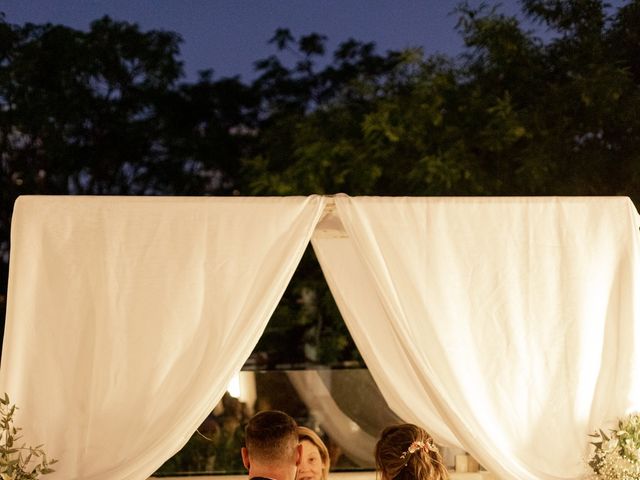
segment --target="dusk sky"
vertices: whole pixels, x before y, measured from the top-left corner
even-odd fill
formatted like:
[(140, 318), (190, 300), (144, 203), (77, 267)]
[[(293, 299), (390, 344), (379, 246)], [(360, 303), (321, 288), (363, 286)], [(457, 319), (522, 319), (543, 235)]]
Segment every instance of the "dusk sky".
[[(9, 23), (59, 23), (79, 29), (86, 30), (92, 20), (108, 15), (115, 19), (139, 24), (142, 30), (159, 29), (174, 31), (182, 35), (181, 58), (184, 62), (187, 80), (194, 81), (199, 70), (214, 69), (214, 77), (240, 75), (245, 82), (254, 78), (253, 62), (276, 52), (275, 46), (267, 44), (277, 27), (288, 27), (295, 36), (316, 32), (327, 35), (329, 52), (347, 38), (375, 42), (380, 52), (418, 46), (423, 47), (426, 54), (439, 52), (451, 55), (459, 55), (464, 44), (455, 29), (457, 17), (451, 13), (459, 2), (450, 0), (111, 0), (0, 0), (0, 11), (4, 12)], [(517, 0), (503, 0), (500, 9), (503, 13), (516, 14), (520, 11)], [(480, 2), (471, 0), (470, 4), (475, 5)], [(612, 1), (615, 6), (623, 1)], [(544, 29), (538, 33), (545, 36)]]

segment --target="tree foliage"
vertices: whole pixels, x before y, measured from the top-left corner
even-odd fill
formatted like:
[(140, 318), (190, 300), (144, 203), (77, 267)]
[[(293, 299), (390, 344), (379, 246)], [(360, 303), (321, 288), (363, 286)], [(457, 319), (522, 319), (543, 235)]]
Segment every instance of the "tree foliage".
[[(283, 124), (264, 125), (263, 138), (282, 138), (278, 149), (270, 150), (276, 142), (270, 142), (253, 156), (244, 160), (251, 192), (275, 194), (346, 192), (352, 194), (417, 195), (627, 195), (635, 197), (639, 185), (640, 163), (638, 159), (638, 34), (633, 25), (639, 20), (637, 0), (610, 14), (601, 1), (529, 1), (523, 2), (523, 14), (551, 31), (552, 39), (545, 42), (523, 27), (519, 19), (501, 14), (496, 7), (459, 5), (459, 29), (467, 48), (459, 59), (424, 57), (419, 50), (387, 53), (383, 70), (361, 69), (370, 61), (370, 52), (357, 56), (352, 68), (363, 72), (330, 84), (330, 97), (308, 97), (307, 108), (299, 110)], [(319, 81), (336, 67), (331, 65), (313, 77)]]
[[(256, 62), (256, 79), (246, 84), (235, 78), (215, 79), (212, 72), (203, 72), (197, 83), (184, 82), (178, 57), (180, 37), (170, 32), (142, 32), (134, 25), (102, 18), (85, 33), (57, 25), (14, 25), (0, 21), (0, 129), (2, 209), (0, 215), (0, 242), (5, 283), (11, 206), (17, 195), (28, 193), (278, 195), (345, 192), (351, 195), (625, 195), (640, 200), (640, 32), (640, 0), (632, 0), (613, 10), (600, 0), (522, 0), (520, 18), (502, 14), (499, 6), (460, 4), (454, 12), (466, 47), (459, 57), (426, 56), (419, 48), (379, 53), (374, 44), (348, 39), (329, 54), (324, 35), (313, 33), (297, 37), (284, 27), (273, 35), (274, 55)], [(276, 355), (272, 340), (288, 333), (297, 361), (333, 362), (358, 358), (312, 255), (308, 251), (259, 348)]]

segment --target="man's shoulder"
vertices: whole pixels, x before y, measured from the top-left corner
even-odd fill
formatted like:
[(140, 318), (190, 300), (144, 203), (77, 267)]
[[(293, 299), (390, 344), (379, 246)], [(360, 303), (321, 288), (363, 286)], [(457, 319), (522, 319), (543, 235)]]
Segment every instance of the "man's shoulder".
[(267, 477), (253, 476), (255, 477), (250, 477), (249, 480), (274, 480), (272, 479)]

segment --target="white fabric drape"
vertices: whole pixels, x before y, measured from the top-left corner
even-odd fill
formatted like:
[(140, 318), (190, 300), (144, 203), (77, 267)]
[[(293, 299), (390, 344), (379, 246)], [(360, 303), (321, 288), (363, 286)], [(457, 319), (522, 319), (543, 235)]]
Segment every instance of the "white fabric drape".
[[(640, 332), (638, 320), (638, 214), (627, 198), (377, 198), (337, 196), (335, 206), (348, 235), (329, 236), (318, 230), (313, 244), (343, 316), (378, 386), (394, 411), (404, 419), (427, 427), (441, 444), (462, 445), (501, 478), (559, 480), (578, 478), (584, 469), (588, 433), (629, 410), (640, 408)], [(251, 352), (294, 271), (326, 202), (323, 198), (22, 197), (14, 209), (7, 318), (0, 376), (0, 386), (20, 408), (16, 420), (29, 444), (45, 443), (45, 450), (61, 460), (50, 480), (142, 480), (178, 450), (218, 401), (230, 379)]]
[(578, 479), (585, 470), (588, 432), (640, 405), (640, 332), (638, 318), (638, 214), (628, 198), (386, 198), (337, 196), (334, 203), (348, 236), (317, 234), (312, 241), (325, 275), (349, 328), (382, 393), (399, 416), (429, 428), (440, 442), (455, 444), (456, 440), (502, 479)]
[(394, 336), (392, 320), (387, 314), (376, 289), (373, 279), (356, 248), (352, 239), (333, 230), (324, 231), (317, 229), (312, 238), (313, 247), (333, 296), (351, 335), (366, 363), (367, 367), (390, 407), (401, 418), (407, 422), (429, 426), (429, 430), (439, 443), (449, 446), (460, 446), (459, 442), (438, 413), (430, 398), (430, 392), (421, 386), (419, 379), (419, 372), (409, 367), (410, 361), (404, 352), (402, 342)]
[(269, 198), (103, 197), (22, 197), (16, 202), (13, 220), (7, 321), (0, 376), (0, 386), (19, 407), (16, 424), (24, 427), (24, 440), (31, 444), (43, 443), (48, 454), (60, 459), (50, 480), (144, 480), (182, 446), (222, 396), (232, 375), (239, 370), (257, 342), (298, 263), (326, 201), (321, 196)]

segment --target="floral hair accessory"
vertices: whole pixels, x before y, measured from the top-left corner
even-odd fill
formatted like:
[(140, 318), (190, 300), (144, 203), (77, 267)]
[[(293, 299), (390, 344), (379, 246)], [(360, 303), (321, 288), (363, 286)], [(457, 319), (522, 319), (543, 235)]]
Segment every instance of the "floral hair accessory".
[(405, 458), (409, 455), (414, 453), (418, 450), (425, 447), (425, 443), (421, 441), (414, 441), (408, 448), (408, 449), (401, 454), (400, 458)]
[(407, 450), (402, 453), (400, 457), (404, 459), (409, 455), (414, 453), (419, 450), (425, 448), (430, 451), (434, 452), (438, 451), (431, 438), (426, 442), (421, 441), (415, 441), (411, 443)]

